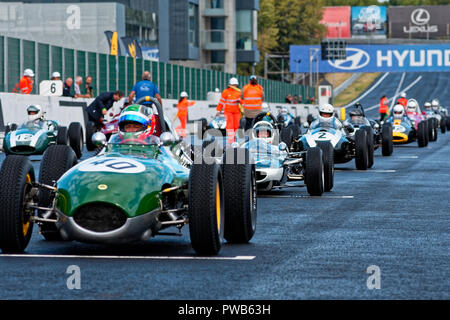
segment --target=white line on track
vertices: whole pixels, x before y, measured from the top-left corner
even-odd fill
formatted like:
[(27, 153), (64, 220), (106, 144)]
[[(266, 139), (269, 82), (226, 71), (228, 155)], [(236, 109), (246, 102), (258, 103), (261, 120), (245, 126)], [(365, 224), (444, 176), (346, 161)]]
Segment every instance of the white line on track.
[(412, 155), (410, 156), (398, 156), (398, 158), (403, 159), (417, 159), (420, 157)]
[(372, 170), (373, 169), (366, 170), (348, 169), (335, 169), (335, 171), (344, 172), (360, 172), (377, 173), (394, 173), (397, 171), (395, 170), (382, 170), (378, 169)]
[(396, 90), (395, 94), (392, 98), (392, 102), (390, 107), (390, 111), (393, 108), (396, 98), (399, 94), (400, 93), (400, 89), (403, 84), (404, 79), (406, 74), (407, 73), (403, 72), (400, 80)]
[(389, 72), (386, 73), (368, 90), (362, 95), (350, 103), (344, 106), (344, 108), (346, 108), (353, 105), (357, 102), (361, 100), (362, 99), (376, 88), (389, 74)]
[(21, 258), (43, 258), (80, 259), (104, 259), (137, 260), (221, 260), (244, 261), (254, 260), (257, 256), (245, 256), (223, 257), (213, 257), (191, 256), (102, 256), (80, 255), (57, 255), (35, 254), (1, 254), (0, 258), (4, 257)]
[(260, 196), (257, 198), (313, 198), (324, 199), (322, 198), (331, 199), (352, 199), (355, 197), (353, 196), (318, 196), (294, 195), (263, 195), (265, 196)]

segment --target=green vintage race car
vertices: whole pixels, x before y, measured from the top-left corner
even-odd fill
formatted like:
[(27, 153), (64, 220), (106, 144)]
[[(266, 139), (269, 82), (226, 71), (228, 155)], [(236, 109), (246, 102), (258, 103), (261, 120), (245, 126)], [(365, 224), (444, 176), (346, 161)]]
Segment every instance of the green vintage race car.
[(5, 137), (3, 141), (3, 149), (6, 155), (42, 155), (49, 146), (54, 145), (70, 145), (78, 158), (81, 158), (84, 144), (83, 139), (83, 130), (81, 124), (78, 122), (71, 123), (68, 128), (60, 125), (56, 121), (39, 119), (32, 121), (28, 121), (19, 127), (15, 124), (9, 124), (6, 128), (5, 133)]
[[(199, 254), (214, 255), (219, 252), (223, 238), (232, 243), (246, 243), (252, 238), (256, 227), (256, 189), (255, 170), (247, 150), (235, 148), (226, 149), (222, 164), (212, 157), (192, 160), (182, 141), (166, 128), (162, 109), (157, 100), (153, 99), (161, 132), (160, 137), (153, 135), (139, 142), (121, 140), (118, 133), (107, 142), (102, 133), (95, 133), (93, 142), (104, 147), (98, 155), (78, 164), (74, 153), (68, 146), (58, 145), (49, 147), (44, 154), (39, 175), (39, 183), (35, 178), (34, 170), (27, 158), (22, 156), (11, 156), (6, 158), (0, 171), (0, 179), (4, 186), (0, 191), (0, 247), (3, 252), (23, 252), (31, 238), (33, 223), (37, 223), (43, 236), (48, 240), (72, 240), (90, 243), (126, 243), (147, 240), (156, 235), (179, 235), (183, 226), (188, 225), (193, 249)], [(170, 227), (178, 227), (178, 232), (164, 234), (163, 230)], [(245, 159), (236, 164), (235, 159)]]

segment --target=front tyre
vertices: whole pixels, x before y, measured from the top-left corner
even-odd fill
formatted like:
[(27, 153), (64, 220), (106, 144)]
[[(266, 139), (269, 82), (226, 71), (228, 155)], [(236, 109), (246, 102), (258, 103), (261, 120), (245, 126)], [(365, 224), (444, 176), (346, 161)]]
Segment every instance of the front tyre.
[(305, 183), (307, 188), (307, 192), (312, 196), (320, 196), (324, 193), (325, 186), (324, 167), (322, 150), (318, 147), (312, 147), (307, 150), (305, 162)]
[(425, 124), (424, 122), (420, 122), (418, 125), (417, 135), (418, 147), (423, 148), (421, 147), (426, 147), (426, 129)]
[(217, 163), (213, 162), (213, 164), (193, 164), (190, 172), (189, 183), (188, 211), (190, 238), (192, 246), (196, 253), (202, 255), (217, 255), (220, 250), (223, 239), (224, 231), (224, 221), (225, 215), (223, 186), (222, 175), (220, 167)]
[[(61, 146), (55, 145), (50, 147), (44, 152), (39, 175), (39, 182), (48, 185), (52, 185), (66, 172), (75, 165), (77, 164), (77, 158), (73, 150), (68, 146)], [(62, 240), (61, 236), (56, 227), (56, 224), (52, 222), (43, 222), (40, 226), (40, 230), (45, 239), (49, 241), (58, 241)], [(39, 206), (49, 208), (52, 206), (54, 195), (51, 190), (41, 189), (39, 193)], [(39, 213), (39, 215), (48, 219), (56, 219), (56, 215), (53, 212), (49, 215), (44, 211)]]
[(332, 145), (329, 141), (318, 141), (317, 143), (318, 147), (322, 150), (323, 155), (324, 171), (324, 178), (325, 176), (324, 185), (324, 191), (327, 192), (331, 191), (334, 185), (334, 149)]
[(250, 241), (254, 234), (256, 229), (257, 207), (256, 170), (250, 159), (250, 154), (248, 149), (231, 148), (225, 151), (223, 158), (223, 173), (225, 204), (225, 231), (224, 236), (227, 241), (233, 243), (246, 243)]
[(94, 151), (96, 148), (97, 147), (93, 144), (92, 139), (93, 134), (97, 132), (98, 131), (96, 126), (94, 122), (90, 121), (89, 120), (86, 124), (86, 140), (85, 138), (86, 143), (86, 147), (88, 151)]
[(27, 203), (34, 202), (31, 182), (35, 181), (34, 170), (30, 161), (27, 157), (12, 155), (7, 157), (4, 161), (0, 171), (0, 180), (2, 184), (0, 191), (0, 247), (3, 253), (22, 253), (26, 248), (31, 238), (33, 225), (30, 219), (34, 214), (36, 210), (27, 208)]
[(368, 161), (369, 153), (367, 139), (367, 134), (365, 130), (357, 130), (355, 134), (355, 160), (356, 168), (359, 170), (367, 170), (368, 166)]

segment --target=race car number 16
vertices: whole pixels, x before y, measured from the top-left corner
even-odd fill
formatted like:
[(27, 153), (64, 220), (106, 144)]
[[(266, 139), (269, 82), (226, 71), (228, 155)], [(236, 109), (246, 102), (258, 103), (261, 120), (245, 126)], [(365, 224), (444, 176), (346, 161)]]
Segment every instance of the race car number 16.
[(83, 172), (103, 172), (126, 173), (139, 173), (145, 171), (145, 166), (137, 161), (131, 159), (115, 158), (105, 158), (103, 159), (95, 159), (82, 163), (78, 169)]

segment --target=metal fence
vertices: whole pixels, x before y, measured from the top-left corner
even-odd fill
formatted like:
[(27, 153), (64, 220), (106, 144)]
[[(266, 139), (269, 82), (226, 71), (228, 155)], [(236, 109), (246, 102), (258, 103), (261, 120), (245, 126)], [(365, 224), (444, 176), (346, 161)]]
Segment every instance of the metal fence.
[[(245, 76), (226, 73), (212, 70), (191, 68), (183, 66), (140, 59), (133, 60), (129, 57), (120, 57), (59, 47), (10, 37), (0, 36), (0, 92), (11, 92), (13, 88), (19, 81), (24, 70), (28, 68), (33, 69), (35, 73), (35, 84), (32, 93), (38, 94), (38, 84), (44, 80), (49, 80), (54, 71), (59, 71), (63, 79), (78, 76), (85, 77), (89, 74), (93, 79), (93, 86), (95, 95), (107, 91), (122, 90), (127, 94), (131, 91), (134, 84), (139, 81), (144, 70), (150, 71), (152, 75), (152, 80), (158, 85), (162, 98), (178, 98), (180, 91), (187, 91), (191, 99), (198, 100), (206, 100), (207, 92), (213, 91), (217, 88), (222, 91), (226, 87), (230, 77), (237, 77), (241, 86), (249, 82), (249, 78)], [(315, 90), (311, 87), (296, 85), (260, 78), (259, 82), (264, 88), (267, 102), (283, 102), (287, 94), (302, 96), (304, 99), (315, 96)]]

